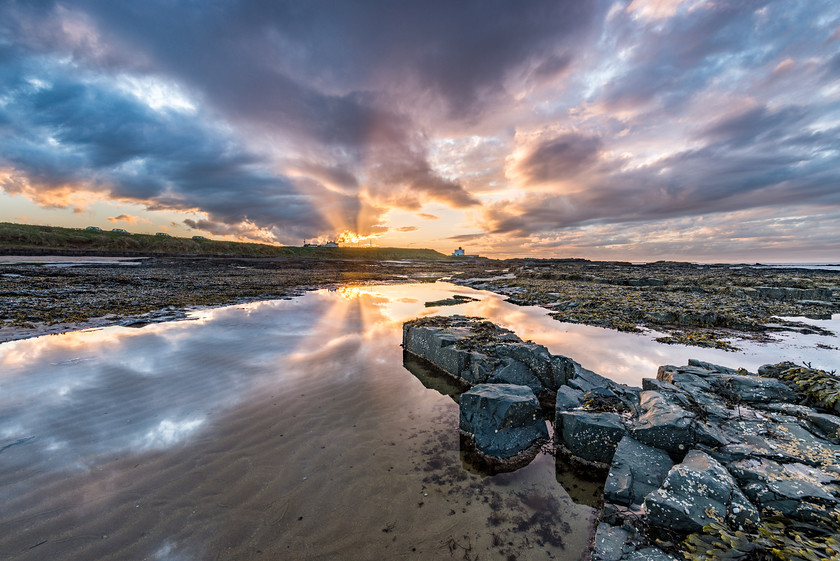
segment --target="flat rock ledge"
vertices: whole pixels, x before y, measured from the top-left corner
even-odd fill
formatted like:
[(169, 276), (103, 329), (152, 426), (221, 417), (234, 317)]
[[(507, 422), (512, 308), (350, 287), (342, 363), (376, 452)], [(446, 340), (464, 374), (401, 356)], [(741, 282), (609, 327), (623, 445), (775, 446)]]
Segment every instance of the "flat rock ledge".
[[(551, 355), (545, 347), (519, 339), (515, 334), (478, 318), (453, 317), (413, 320), (404, 324), (403, 343), (405, 350), (424, 359), (456, 379), (474, 388), (461, 397), (461, 432), (489, 463), (507, 461), (522, 451), (506, 456), (497, 445), (488, 445), (499, 427), (529, 420), (541, 419), (534, 409), (538, 397), (545, 420), (547, 402), (553, 399), (554, 450), (583, 465), (605, 470), (603, 504), (592, 546), (592, 559), (599, 561), (629, 561), (699, 559), (821, 559), (840, 560), (840, 380), (832, 373), (790, 363), (761, 366), (757, 374), (691, 359), (686, 366), (661, 365), (655, 378), (644, 378), (642, 388), (625, 387), (587, 370), (568, 357)], [(544, 440), (535, 423), (511, 449), (522, 446), (530, 452), (517, 457), (517, 465), (526, 460), (536, 442)], [(486, 396), (499, 396), (511, 391), (509, 398), (530, 406), (490, 404)], [(498, 413), (499, 408), (513, 408), (513, 421)]]

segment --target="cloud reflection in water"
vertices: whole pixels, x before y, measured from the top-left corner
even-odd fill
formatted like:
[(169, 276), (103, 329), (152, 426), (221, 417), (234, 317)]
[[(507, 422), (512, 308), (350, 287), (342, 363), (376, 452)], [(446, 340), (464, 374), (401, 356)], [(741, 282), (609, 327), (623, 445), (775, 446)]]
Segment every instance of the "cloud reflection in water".
[[(753, 370), (762, 363), (806, 359), (824, 368), (837, 368), (828, 351), (809, 348), (752, 345), (743, 353), (657, 344), (650, 335), (626, 334), (590, 326), (563, 324), (552, 320), (543, 309), (517, 306), (504, 302), (502, 297), (444, 283), (351, 287), (333, 291), (316, 291), (293, 300), (265, 302), (194, 312), (193, 320), (153, 325), (141, 329), (109, 328), (42, 337), (0, 345), (0, 446), (5, 466), (42, 470), (71, 469), (93, 465), (103, 456), (165, 449), (186, 443), (208, 429), (223, 411), (257, 396), (285, 391), (299, 377), (328, 376), (336, 387), (361, 380), (360, 370), (398, 350), (404, 320), (427, 314), (461, 314), (485, 317), (515, 331), (519, 336), (546, 345), (553, 353), (568, 355), (587, 367), (625, 383), (639, 384), (642, 377), (654, 377), (660, 364), (683, 364), (691, 357)], [(451, 307), (425, 308), (423, 303), (454, 294), (470, 295), (481, 300)]]

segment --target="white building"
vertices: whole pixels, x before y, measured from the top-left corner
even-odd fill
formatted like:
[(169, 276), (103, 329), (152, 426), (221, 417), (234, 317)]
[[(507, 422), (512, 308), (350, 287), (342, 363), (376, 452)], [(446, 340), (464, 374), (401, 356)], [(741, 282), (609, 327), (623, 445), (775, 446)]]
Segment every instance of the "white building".
[(458, 257), (462, 257), (465, 256), (465, 251), (462, 247), (458, 246), (460, 247), (452, 252), (452, 256)]

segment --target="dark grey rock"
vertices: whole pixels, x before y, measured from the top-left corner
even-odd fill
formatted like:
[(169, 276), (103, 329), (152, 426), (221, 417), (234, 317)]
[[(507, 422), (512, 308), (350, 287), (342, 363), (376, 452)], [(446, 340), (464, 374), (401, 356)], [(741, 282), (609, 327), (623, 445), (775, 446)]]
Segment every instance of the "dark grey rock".
[(680, 390), (678, 387), (671, 383), (651, 378), (643, 378), (642, 383), (642, 387), (643, 391), (673, 392), (679, 392)]
[(610, 380), (591, 371), (575, 363), (574, 375), (568, 380), (567, 384), (576, 389), (586, 392), (598, 387), (609, 387), (617, 385)]
[(717, 392), (747, 403), (767, 403), (775, 401), (796, 401), (799, 397), (792, 389), (778, 379), (744, 375), (721, 375), (714, 378), (712, 382)]
[(829, 438), (836, 439), (840, 439), (840, 417), (830, 414), (820, 413), (815, 411), (807, 415), (806, 419), (813, 424)]
[(536, 393), (540, 393), (544, 388), (541, 382), (529, 367), (525, 364), (514, 359), (509, 358), (505, 358), (488, 379), (487, 383), (523, 385), (527, 386)]
[(675, 557), (655, 547), (646, 547), (627, 554), (621, 558), (621, 561), (679, 561)]
[(665, 451), (650, 447), (635, 440), (629, 436), (624, 436), (617, 446), (605, 485), (604, 496), (606, 501), (629, 506), (633, 504), (641, 505), (645, 496), (659, 489), (668, 474), (674, 463)]
[(557, 430), (564, 446), (575, 458), (607, 465), (611, 463), (615, 450), (619, 442), (627, 432), (619, 415), (614, 413), (589, 412), (579, 410), (560, 412), (556, 420)]
[(649, 524), (674, 531), (686, 533), (700, 532), (709, 521), (710, 514), (724, 518), (737, 527), (748, 523), (757, 524), (759, 520), (759, 513), (738, 487), (731, 475), (724, 467), (710, 456), (698, 450), (691, 450), (683, 462), (671, 469), (661, 488), (647, 496), (644, 502)]
[(469, 352), (456, 348), (455, 344), (458, 340), (469, 336), (469, 332), (466, 328), (451, 327), (447, 328), (430, 326), (413, 327), (405, 323), (403, 333), (403, 343), (406, 350), (429, 361), (452, 376), (459, 377), (466, 368), (469, 362)]
[(788, 518), (808, 523), (819, 523), (828, 511), (840, 505), (840, 497), (828, 490), (834, 489), (835, 493), (840, 492), (836, 487), (826, 485), (835, 481), (837, 476), (816, 468), (797, 463), (791, 464), (782, 464), (762, 458), (746, 458), (730, 465), (729, 469), (732, 474), (741, 484), (746, 495), (761, 509), (773, 509)]
[(566, 411), (579, 408), (583, 403), (585, 393), (569, 386), (561, 386), (557, 391), (555, 411), (558, 413), (562, 411)]
[(699, 360), (695, 359), (688, 359), (688, 365), (690, 366), (700, 368), (709, 372), (721, 373), (729, 375), (750, 374), (743, 370), (738, 370), (723, 366)]
[(693, 424), (694, 416), (684, 409), (672, 403), (665, 398), (663, 393), (652, 391), (642, 391), (641, 396), (641, 414), (631, 431), (635, 439), (647, 445), (677, 454), (684, 454), (696, 442), (696, 432)]
[(620, 561), (625, 552), (624, 551), (625, 543), (630, 535), (626, 530), (604, 523), (600, 523), (596, 530), (593, 547), (592, 561)]
[(527, 386), (542, 397), (551, 396), (572, 377), (580, 375), (583, 383), (613, 384), (609, 380), (587, 370), (567, 357), (553, 356), (544, 346), (531, 342), (525, 342), (509, 331), (478, 319), (459, 316), (431, 320), (416, 320), (405, 323), (403, 327), (403, 346), (408, 353), (421, 357), (452, 376), (463, 380), (471, 385), (486, 383), (508, 383)]
[(547, 427), (541, 416), (539, 402), (531, 389), (527, 387), (507, 384), (481, 384), (462, 394), (460, 398), (460, 431), (474, 437), (476, 448), (488, 457), (509, 458), (526, 451), (548, 437)]
[(460, 376), (472, 385), (484, 383), (488, 380), (495, 370), (497, 362), (497, 360), (482, 353), (473, 351), (468, 354), (468, 362), (469, 366), (460, 372)]
[(771, 420), (731, 421), (721, 427), (730, 443), (717, 451), (728, 461), (735, 461), (749, 457), (761, 457), (785, 463), (802, 463), (810, 466), (840, 470), (840, 446), (831, 443), (813, 434), (796, 422), (778, 422)]
[[(530, 342), (521, 342), (504, 345), (499, 345), (496, 350), (499, 357), (507, 357), (525, 366), (539, 385), (539, 389), (544, 389), (554, 393), (566, 381), (565, 366), (559, 371), (560, 376), (556, 376), (557, 372), (552, 362), (552, 356), (545, 346)], [(532, 384), (526, 384), (533, 388)]]

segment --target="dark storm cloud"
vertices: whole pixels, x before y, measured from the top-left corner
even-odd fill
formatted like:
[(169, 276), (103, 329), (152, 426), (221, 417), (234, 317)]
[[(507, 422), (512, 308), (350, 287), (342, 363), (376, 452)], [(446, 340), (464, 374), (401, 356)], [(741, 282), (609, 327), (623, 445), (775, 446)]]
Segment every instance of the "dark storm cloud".
[(517, 170), (531, 182), (540, 183), (570, 178), (589, 168), (597, 162), (603, 144), (600, 138), (573, 133), (567, 133), (543, 142), (533, 149), (530, 154), (517, 164)]
[[(392, 46), (404, 54), (422, 52), (414, 67), (423, 66), (422, 78), (453, 99), (453, 106), (475, 96), (467, 90), (484, 86), (505, 71), (505, 65), (482, 62), (465, 66), (467, 89), (456, 91), (451, 69), (435, 70), (433, 62), (448, 57), (446, 49), (473, 45), (448, 19), (452, 15), (461, 23), (473, 19), (482, 44), (488, 43), (496, 24), (488, 26), (478, 3), (437, 14), (417, 4), (414, 15), (393, 8), (391, 3), (353, 7), (348, 4), (212, 3), (198, 10), (192, 5), (155, 2), (127, 4), (83, 1), (66, 8), (60, 4), (11, 2), (3, 8), (5, 34), (37, 55), (73, 56), (73, 62), (92, 72), (111, 73), (121, 69), (175, 79), (230, 122), (243, 124), (262, 134), (292, 142), (305, 153), (318, 153), (317, 159), (297, 166), (353, 191), (359, 188), (358, 176), (372, 161), (371, 189), (386, 202), (417, 209), (419, 196), (463, 208), (478, 203), (458, 182), (438, 176), (426, 160), (426, 142), (409, 117), (380, 102), (376, 94), (362, 88), (331, 87), (330, 74), (338, 74), (349, 64), (344, 54), (352, 43), (354, 66), (387, 64), (403, 67), (405, 61), (393, 60)], [(223, 158), (214, 170), (214, 159), (201, 154), (193, 164), (181, 146), (188, 142), (179, 126), (162, 131), (160, 126), (111, 128), (110, 114), (90, 128), (91, 121), (68, 123), (65, 142), (87, 147), (73, 162), (40, 165), (19, 153), (12, 163), (39, 183), (76, 179), (100, 167), (113, 166), (141, 153), (172, 154), (170, 172), (159, 177), (152, 173), (137, 179), (110, 175), (117, 195), (137, 199), (156, 197), (158, 206), (180, 208), (172, 198), (159, 197), (164, 185), (179, 182), (176, 187), (197, 208), (208, 210), (224, 221), (248, 219), (266, 227), (281, 217), (266, 210), (278, 202), (269, 185), (278, 184), (284, 196), (291, 191), (286, 178), (254, 173), (244, 182), (224, 169), (252, 167), (245, 154)], [(486, 45), (508, 62), (526, 55), (525, 46), (513, 42), (514, 33), (500, 33), (500, 45)], [(301, 224), (310, 219), (314, 229), (325, 225), (301, 200), (286, 203)], [(530, 18), (526, 26), (541, 24), (543, 40), (549, 33), (541, 18)], [(311, 62), (326, 77), (305, 75)], [(94, 87), (87, 83), (84, 95), (96, 104)], [(235, 207), (223, 214), (215, 201)], [(154, 146), (142, 141), (154, 129)], [(354, 25), (369, 25), (372, 33), (362, 33)], [(55, 95), (77, 96), (81, 93), (50, 91)], [(264, 198), (267, 205), (246, 204)], [(214, 192), (216, 199), (198, 200)], [(423, 52), (412, 40), (429, 47)], [(236, 194), (224, 193), (232, 184)], [(439, 25), (440, 34), (428, 33)], [(176, 166), (175, 154), (184, 159)], [(90, 168), (79, 166), (81, 157)], [(138, 133), (142, 139), (127, 142)], [(365, 54), (380, 60), (365, 60)], [(388, 163), (383, 168), (375, 159)]]
[[(205, 2), (76, 0), (72, 3), (8, 0), (0, 4), (0, 166), (6, 191), (25, 193), (27, 182), (48, 195), (75, 184), (153, 208), (206, 211), (209, 217), (190, 226), (222, 234), (265, 228), (279, 235), (313, 237), (350, 229), (362, 234), (387, 228), (387, 210), (396, 207), (421, 212), (430, 201), (458, 209), (478, 209), (463, 216), (483, 216), (482, 230), (526, 236), (603, 223), (644, 223), (717, 213), (803, 203), (837, 205), (839, 179), (836, 82), (840, 66), (837, 52), (840, 12), (831, 0), (722, 2), (643, 0), (581, 2), (541, 0), (526, 3), (474, 0), (454, 2), (212, 0)], [(125, 85), (125, 79), (166, 84), (181, 92), (195, 108), (158, 107)], [(509, 201), (498, 201), (498, 193), (514, 193)], [(567, 181), (562, 192), (551, 183)]]
[[(524, 236), (592, 223), (653, 221), (681, 216), (692, 216), (764, 207), (779, 207), (809, 201), (817, 204), (840, 205), (840, 169), (831, 157), (813, 157), (820, 152), (828, 156), (840, 150), (840, 128), (812, 134), (800, 134), (801, 118), (786, 119), (754, 117), (764, 111), (750, 111), (743, 120), (746, 131), (756, 141), (744, 147), (743, 130), (730, 125), (741, 116), (716, 124), (712, 129), (718, 141), (700, 149), (681, 152), (639, 169), (627, 170), (591, 178), (589, 189), (571, 194), (541, 194), (528, 196), (517, 203), (500, 203), (485, 209), (485, 225), (490, 232)], [(778, 113), (798, 115), (800, 111), (793, 109)], [(780, 127), (782, 122), (787, 122), (788, 128)]]
[(249, 0), (238, 5), (234, 16), (243, 29), (277, 33), (287, 46), (298, 51), (297, 67), (316, 68), (324, 80), (343, 84), (356, 82), (368, 83), (383, 74), (389, 79), (414, 78), (419, 86), (442, 96), (448, 107), (448, 116), (461, 119), (482, 109), (483, 95), (499, 90), (506, 73), (526, 61), (538, 61), (546, 72), (555, 73), (569, 64), (571, 56), (565, 51), (589, 32), (602, 5), (598, 2), (539, 0), (522, 4), (517, 2), (468, 0), (463, 1), (433, 0), (421, 2), (397, 2), (382, 0), (363, 2), (278, 2), (271, 0)]
[(47, 201), (51, 191), (75, 183), (81, 188), (102, 192), (114, 198), (144, 203), (151, 208), (188, 210), (198, 208), (207, 212), (213, 220), (231, 223), (247, 220), (293, 234), (316, 231), (325, 225), (309, 198), (299, 194), (289, 179), (268, 172), (266, 162), (240, 148), (236, 138), (202, 123), (192, 115), (172, 110), (154, 110), (125, 93), (69, 75), (61, 68), (27, 67), (23, 58), (20, 64), (3, 66), (0, 70), (8, 90), (0, 114), (7, 123), (6, 132), (0, 139), (0, 164), (25, 172), (29, 183)]

